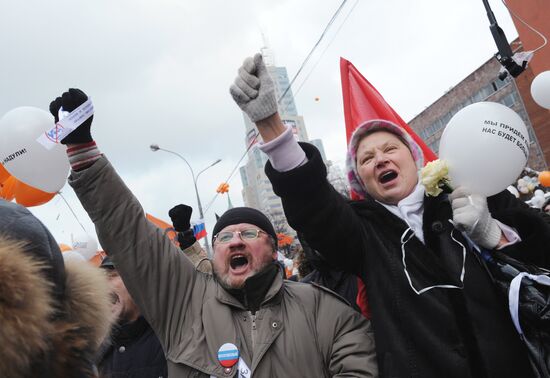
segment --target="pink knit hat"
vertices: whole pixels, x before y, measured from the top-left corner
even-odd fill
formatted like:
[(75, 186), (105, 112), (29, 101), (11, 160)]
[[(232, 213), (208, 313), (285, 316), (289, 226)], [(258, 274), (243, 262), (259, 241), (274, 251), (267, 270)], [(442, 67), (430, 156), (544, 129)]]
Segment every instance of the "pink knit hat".
[(401, 127), (389, 121), (383, 120), (370, 120), (363, 123), (354, 130), (348, 146), (348, 151), (346, 161), (346, 165), (348, 180), (353, 191), (357, 193), (361, 198), (365, 198), (368, 194), (363, 184), (357, 171), (356, 160), (356, 154), (359, 143), (365, 135), (374, 128), (381, 131), (386, 131), (399, 136), (405, 140), (419, 170), (424, 166), (424, 158), (422, 150), (407, 132)]

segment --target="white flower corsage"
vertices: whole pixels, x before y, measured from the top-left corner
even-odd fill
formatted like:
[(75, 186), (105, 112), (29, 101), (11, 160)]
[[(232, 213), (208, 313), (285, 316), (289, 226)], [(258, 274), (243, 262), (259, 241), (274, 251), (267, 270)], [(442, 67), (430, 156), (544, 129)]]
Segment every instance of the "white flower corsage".
[(442, 187), (449, 184), (448, 171), (447, 163), (443, 160), (438, 159), (433, 161), (429, 162), (421, 169), (420, 174), (420, 182), (424, 185), (425, 189), (427, 195), (432, 196), (437, 196), (443, 191)]

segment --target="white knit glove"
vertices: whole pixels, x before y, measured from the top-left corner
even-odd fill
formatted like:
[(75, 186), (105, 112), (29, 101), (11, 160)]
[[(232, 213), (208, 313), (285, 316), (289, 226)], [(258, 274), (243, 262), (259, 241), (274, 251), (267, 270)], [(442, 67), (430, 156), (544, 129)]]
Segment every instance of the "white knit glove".
[(489, 249), (495, 248), (498, 244), (501, 238), (502, 232), (496, 221), (492, 217), (488, 209), (486, 197), (471, 193), (463, 187), (459, 187), (450, 194), (450, 198), (453, 212), (453, 220), (455, 227), (464, 232), (469, 236), (471, 240), (480, 246)]
[(243, 64), (238, 71), (238, 75), (230, 88), (230, 92), (234, 100), (237, 104), (248, 116), (252, 122), (260, 121), (269, 117), (277, 112), (277, 104), (275, 90), (273, 82), (267, 70), (260, 53), (257, 53), (253, 58), (249, 57), (244, 60)]

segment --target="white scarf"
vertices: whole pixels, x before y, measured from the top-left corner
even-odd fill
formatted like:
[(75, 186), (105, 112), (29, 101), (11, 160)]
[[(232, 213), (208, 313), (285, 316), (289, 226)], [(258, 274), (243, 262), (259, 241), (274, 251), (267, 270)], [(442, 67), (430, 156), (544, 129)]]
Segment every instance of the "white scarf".
[(419, 181), (414, 190), (406, 197), (400, 201), (399, 201), (397, 205), (390, 205), (377, 201), (392, 213), (404, 221), (412, 230), (417, 238), (424, 244), (423, 227), (423, 210), (424, 212), (423, 204), (425, 192), (424, 186)]

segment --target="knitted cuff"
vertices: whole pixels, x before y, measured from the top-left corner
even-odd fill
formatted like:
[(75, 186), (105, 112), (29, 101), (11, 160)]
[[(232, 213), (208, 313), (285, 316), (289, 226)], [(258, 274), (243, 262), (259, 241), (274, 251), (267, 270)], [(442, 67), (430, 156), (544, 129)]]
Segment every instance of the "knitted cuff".
[(92, 165), (95, 161), (99, 159), (102, 155), (96, 145), (95, 141), (90, 142), (72, 145), (67, 149), (67, 153), (72, 170), (77, 171), (87, 168)]
[(293, 169), (306, 163), (307, 159), (305, 152), (300, 146), (294, 137), (291, 127), (287, 127), (286, 131), (276, 138), (269, 142), (260, 144), (259, 149), (267, 155), (274, 169), (279, 172), (285, 172)]

